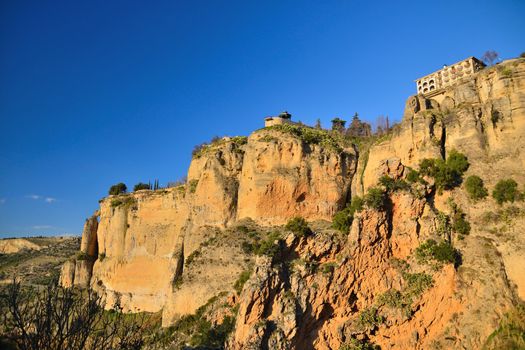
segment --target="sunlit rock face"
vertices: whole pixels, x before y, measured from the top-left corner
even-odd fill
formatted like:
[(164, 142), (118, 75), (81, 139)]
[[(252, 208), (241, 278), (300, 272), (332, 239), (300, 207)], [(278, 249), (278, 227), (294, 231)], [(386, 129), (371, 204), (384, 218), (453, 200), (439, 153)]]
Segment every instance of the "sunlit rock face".
[[(492, 198), (478, 203), (470, 201), (461, 187), (441, 194), (434, 193), (430, 184), (422, 185), (418, 195), (407, 191), (392, 193), (384, 210), (365, 209), (357, 214), (348, 232), (334, 233), (328, 223), (308, 238), (286, 234), (282, 248), (286, 265), (242, 250), (241, 237), (227, 231), (245, 219), (263, 228), (283, 224), (297, 215), (311, 221), (328, 221), (356, 195), (364, 195), (384, 174), (396, 179), (406, 179), (409, 168), (417, 168), (421, 159), (445, 157), (454, 149), (465, 154), (471, 164), (465, 176), (473, 174), (481, 176), (489, 189), (502, 178), (512, 178), (522, 185), (525, 181), (525, 59), (508, 61), (476, 73), (430, 99), (419, 95), (408, 98), (403, 119), (391, 134), (364, 151), (356, 147), (333, 148), (321, 143), (310, 143), (293, 134), (272, 127), (255, 131), (247, 139), (225, 138), (195, 154), (190, 166), (186, 184), (156, 191), (144, 190), (103, 199), (98, 212), (86, 222), (81, 245), (82, 259), (63, 265), (61, 282), (65, 286), (91, 286), (106, 297), (107, 307), (119, 301), (126, 311), (163, 311), (163, 326), (170, 325), (182, 315), (190, 314), (220, 292), (229, 293), (238, 307), (236, 326), (227, 344), (230, 349), (268, 348), (277, 349), (337, 349), (353, 338), (370, 341), (386, 349), (468, 348), (478, 349), (496, 326), (501, 315), (525, 295), (524, 267), (525, 263), (525, 219), (519, 215), (503, 230), (497, 222), (486, 223), (483, 219), (488, 211), (498, 211)], [(456, 269), (450, 264), (428, 271), (414, 259), (415, 249), (429, 238), (438, 239), (439, 212), (450, 212), (449, 199), (453, 199), (464, 211), (472, 226), (470, 235), (452, 242), (462, 253), (462, 265)], [(413, 299), (410, 316), (380, 304), (379, 295), (391, 290), (407, 289), (406, 272), (399, 268), (399, 260), (411, 261), (415, 273), (426, 271), (434, 283)], [(356, 327), (361, 312), (373, 307), (378, 307), (387, 320), (373, 329)], [(253, 263), (253, 273), (239, 296), (232, 287), (240, 273)]]

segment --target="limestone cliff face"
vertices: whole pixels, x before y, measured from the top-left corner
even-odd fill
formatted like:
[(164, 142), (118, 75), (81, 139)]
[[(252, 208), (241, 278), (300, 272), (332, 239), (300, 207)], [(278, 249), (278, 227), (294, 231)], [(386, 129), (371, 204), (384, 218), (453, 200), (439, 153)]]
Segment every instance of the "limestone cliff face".
[(110, 306), (118, 297), (124, 308), (135, 311), (145, 311), (156, 312), (162, 308), (171, 289), (171, 285), (182, 263), (183, 229), (189, 214), (183, 192), (174, 188), (158, 192), (140, 191), (130, 195), (110, 197), (100, 202), (100, 221), (98, 231), (99, 258), (94, 264), (92, 283), (96, 289), (106, 294)]
[[(78, 261), (75, 268), (64, 267), (63, 284), (86, 286), (90, 283), (105, 296), (109, 307), (118, 299), (125, 310), (157, 312), (166, 305), (165, 320), (173, 320), (179, 315), (193, 312), (221, 289), (230, 290), (248, 258), (238, 248), (230, 247), (228, 254), (234, 252), (226, 268), (217, 270), (211, 277), (195, 280), (195, 273), (183, 263), (215, 234), (214, 228), (223, 229), (245, 217), (266, 225), (281, 224), (297, 214), (310, 219), (330, 219), (336, 211), (342, 207), (348, 198), (355, 157), (349, 150), (339, 154), (317, 146), (310, 146), (296, 137), (275, 130), (255, 132), (247, 141), (241, 138), (224, 138), (215, 144), (205, 147), (193, 159), (189, 168), (186, 185), (155, 191), (144, 190), (125, 195), (111, 196), (102, 200), (97, 215), (87, 221), (83, 234), (82, 252), (95, 259)], [(260, 140), (264, 136), (273, 138), (269, 143)], [(179, 282), (194, 280), (193, 286), (188, 283)], [(75, 271), (70, 278), (70, 270)]]
[(334, 214), (343, 207), (349, 197), (349, 193), (352, 177), (355, 170), (356, 158), (352, 148), (339, 153), (331, 151), (321, 146), (308, 144), (290, 134), (277, 134), (272, 130), (262, 130), (252, 134), (248, 140), (240, 181), (237, 218), (250, 218), (262, 224), (272, 225), (285, 223), (290, 217), (302, 216), (310, 220), (320, 219), (331, 220)]
[[(392, 133), (366, 151), (343, 144), (331, 148), (329, 142), (303, 138), (282, 128), (267, 128), (256, 131), (247, 138), (224, 138), (201, 149), (192, 160), (185, 185), (154, 191), (145, 190), (100, 200), (100, 209), (85, 225), (80, 258), (63, 266), (61, 280), (63, 285), (91, 286), (105, 296), (109, 306), (118, 299), (126, 311), (163, 311), (163, 325), (168, 326), (185, 314), (190, 314), (220, 292), (230, 295), (239, 308), (235, 329), (228, 342), (229, 349), (336, 349), (354, 339), (380, 345), (383, 349), (480, 348), (502, 314), (520, 299), (525, 299), (525, 239), (522, 233), (525, 226), (525, 216), (520, 214), (504, 222), (486, 222), (487, 211), (496, 211), (493, 199), (476, 203), (470, 202), (461, 188), (436, 195), (431, 182), (413, 191), (389, 193), (386, 207), (381, 210), (366, 209), (356, 214), (350, 231), (340, 234), (329, 228), (333, 215), (347, 204), (354, 195), (361, 195), (385, 174), (395, 179), (405, 179), (408, 167), (417, 168), (421, 158), (445, 157), (453, 148), (465, 154), (471, 164), (466, 174), (481, 175), (489, 189), (502, 178), (512, 178), (525, 184), (525, 60), (519, 58), (482, 70), (430, 100), (420, 95), (408, 99), (402, 122)], [(453, 244), (462, 254), (462, 265), (425, 266), (414, 258), (415, 249), (428, 238), (442, 239), (439, 212), (450, 212), (448, 199), (453, 199), (464, 211), (472, 226), (471, 234), (463, 239), (453, 238)], [(249, 233), (235, 229), (247, 222), (270, 231), (298, 215), (320, 226), (311, 237), (299, 237), (288, 233), (282, 244), (280, 261), (255, 255), (242, 244)], [(410, 304), (397, 309), (391, 307), (379, 295), (393, 291), (410, 295)], [(248, 270), (253, 263), (253, 273), (239, 296), (232, 287), (242, 271)], [(426, 287), (414, 292), (413, 280), (420, 277), (427, 274)], [(525, 213), (525, 206), (518, 204), (513, 213)], [(400, 263), (402, 259), (410, 263), (410, 268)]]
[(465, 154), (471, 163), (470, 172), (486, 175), (486, 182), (492, 185), (499, 180), (499, 175), (503, 173), (521, 183), (525, 180), (525, 115), (525, 61), (521, 58), (482, 70), (471, 77), (466, 78), (457, 85), (446, 89), (443, 94), (431, 99), (426, 99), (420, 95), (409, 98), (406, 104), (403, 120), (390, 139), (372, 147), (367, 157), (361, 157), (358, 172), (362, 175), (354, 179), (354, 192), (360, 194), (375, 183), (378, 173), (387, 159), (399, 159), (405, 166), (417, 167), (421, 159), (445, 156), (447, 151), (455, 149)]

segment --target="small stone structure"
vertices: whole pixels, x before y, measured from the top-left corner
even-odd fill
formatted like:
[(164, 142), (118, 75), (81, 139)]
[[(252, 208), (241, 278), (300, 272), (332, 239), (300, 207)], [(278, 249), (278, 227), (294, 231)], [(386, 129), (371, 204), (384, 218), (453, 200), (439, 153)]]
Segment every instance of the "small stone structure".
[(332, 123), (332, 129), (333, 131), (337, 131), (342, 133), (345, 131), (345, 127), (346, 121), (336, 117), (331, 121)]
[(470, 75), (484, 68), (486, 64), (474, 57), (470, 57), (466, 59), (449, 66), (444, 66), (442, 69), (416, 80), (417, 90), (418, 94), (422, 94), (426, 97), (431, 97), (442, 93), (442, 89), (455, 83), (462, 78)]
[(297, 124), (291, 121), (291, 114), (286, 111), (285, 111), (276, 116), (270, 116), (265, 118), (265, 127), (268, 127), (276, 125), (289, 124)]

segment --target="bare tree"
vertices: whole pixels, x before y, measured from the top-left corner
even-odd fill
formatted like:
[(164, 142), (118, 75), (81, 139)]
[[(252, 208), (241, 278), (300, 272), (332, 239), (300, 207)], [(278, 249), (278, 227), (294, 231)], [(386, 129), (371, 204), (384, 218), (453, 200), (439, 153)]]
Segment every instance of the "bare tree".
[(144, 315), (124, 315), (119, 302), (116, 303), (113, 310), (107, 311), (103, 310), (103, 301), (92, 289), (82, 290), (60, 287), (56, 281), (42, 290), (21, 286), (20, 282), (14, 281), (2, 292), (2, 309), (3, 327), (0, 328), (2, 337), (10, 340), (21, 350), (35, 350), (44, 349), (53, 350), (74, 349), (101, 350), (122, 349), (130, 350), (139, 349), (143, 345), (144, 321)]
[(487, 50), (482, 57), (482, 61), (488, 65), (493, 65), (495, 61), (496, 61), (499, 59), (499, 55), (496, 51), (492, 50)]
[(376, 133), (379, 135), (381, 135), (388, 132), (390, 129), (389, 120), (388, 116), (379, 115), (376, 119)]

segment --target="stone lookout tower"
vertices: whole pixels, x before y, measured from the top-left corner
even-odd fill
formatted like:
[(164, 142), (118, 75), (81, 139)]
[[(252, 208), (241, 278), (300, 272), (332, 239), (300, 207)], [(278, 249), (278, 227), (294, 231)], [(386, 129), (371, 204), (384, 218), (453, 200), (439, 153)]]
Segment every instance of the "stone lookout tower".
[(426, 97), (432, 97), (441, 94), (444, 88), (452, 85), (463, 78), (472, 74), (484, 68), (486, 64), (474, 57), (469, 57), (469, 58), (453, 64), (449, 66), (445, 65), (442, 69), (416, 80), (417, 90), (418, 94), (422, 94)]
[(291, 119), (292, 115), (286, 111), (285, 111), (276, 116), (270, 116), (265, 118), (265, 127), (268, 127), (276, 125), (287, 124), (295, 124), (295, 123), (291, 121)]

